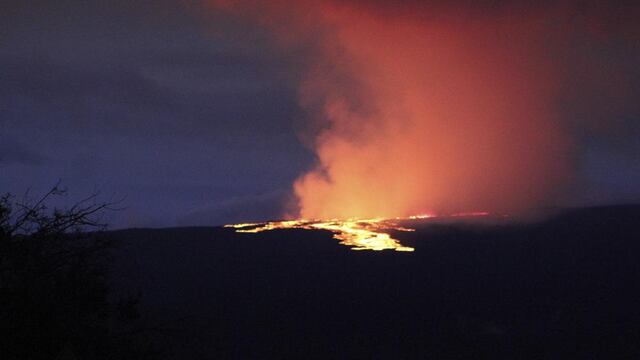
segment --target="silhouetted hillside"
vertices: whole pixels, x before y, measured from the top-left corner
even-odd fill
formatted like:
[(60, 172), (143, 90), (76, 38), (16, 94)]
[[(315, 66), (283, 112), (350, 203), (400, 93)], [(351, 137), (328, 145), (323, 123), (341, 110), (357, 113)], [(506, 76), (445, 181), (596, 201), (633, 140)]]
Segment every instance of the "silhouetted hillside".
[(127, 230), (108, 233), (120, 242), (114, 282), (121, 291), (141, 291), (143, 319), (150, 326), (142, 332), (169, 358), (356, 358), (513, 359), (626, 358), (640, 356), (640, 205), (574, 209), (540, 223), (521, 225), (477, 225), (421, 223), (416, 232), (395, 234), (403, 243), (416, 248), (414, 253), (352, 251), (336, 242), (327, 231), (279, 230), (256, 234), (240, 234), (223, 227), (149, 230)]

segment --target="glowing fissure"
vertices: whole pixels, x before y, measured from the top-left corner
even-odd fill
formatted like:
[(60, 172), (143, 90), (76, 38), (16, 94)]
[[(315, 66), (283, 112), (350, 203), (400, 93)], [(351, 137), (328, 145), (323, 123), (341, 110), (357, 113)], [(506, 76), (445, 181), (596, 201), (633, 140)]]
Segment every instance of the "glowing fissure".
[[(392, 250), (406, 252), (413, 252), (415, 248), (402, 245), (399, 240), (392, 237), (388, 232), (393, 231), (411, 232), (416, 230), (401, 226), (400, 221), (419, 220), (439, 217), (433, 214), (420, 214), (408, 217), (361, 219), (299, 220), (276, 221), (259, 223), (246, 223), (226, 225), (224, 227), (234, 228), (236, 232), (245, 233), (257, 233), (265, 231), (280, 229), (293, 229), (326, 230), (333, 233), (333, 238), (339, 240), (340, 244), (349, 246), (354, 250)], [(445, 217), (464, 217), (489, 216), (489, 212), (470, 212), (449, 215)]]
[(333, 237), (338, 240), (340, 244), (352, 247), (353, 250), (373, 250), (377, 251), (390, 249), (398, 251), (415, 251), (412, 247), (403, 246), (398, 240), (391, 237), (387, 232), (391, 230), (402, 231), (414, 231), (414, 229), (405, 228), (398, 225), (396, 220), (386, 219), (348, 219), (346, 220), (335, 219), (331, 220), (301, 220), (281, 221), (261, 223), (252, 223), (229, 225), (225, 226), (235, 228), (237, 232), (250, 233), (254, 233), (277, 229), (298, 229), (327, 230), (333, 233)]

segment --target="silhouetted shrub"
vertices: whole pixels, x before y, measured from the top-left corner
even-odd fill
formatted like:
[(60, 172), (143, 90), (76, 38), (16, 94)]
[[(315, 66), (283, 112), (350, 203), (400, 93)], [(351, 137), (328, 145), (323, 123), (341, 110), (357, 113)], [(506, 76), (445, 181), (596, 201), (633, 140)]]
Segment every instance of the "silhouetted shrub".
[(112, 209), (112, 203), (97, 203), (95, 195), (81, 201), (69, 208), (48, 210), (46, 203), (52, 196), (62, 195), (65, 191), (56, 186), (36, 202), (17, 202), (10, 194), (0, 198), (0, 330), (0, 352), (2, 359), (38, 359), (73, 358), (91, 359), (114, 358), (141, 358), (131, 341), (118, 333), (118, 322), (129, 320), (136, 315), (137, 298), (129, 298), (114, 304), (110, 304), (107, 277), (110, 264), (110, 252), (113, 242), (95, 232), (104, 228), (98, 217), (103, 210)]

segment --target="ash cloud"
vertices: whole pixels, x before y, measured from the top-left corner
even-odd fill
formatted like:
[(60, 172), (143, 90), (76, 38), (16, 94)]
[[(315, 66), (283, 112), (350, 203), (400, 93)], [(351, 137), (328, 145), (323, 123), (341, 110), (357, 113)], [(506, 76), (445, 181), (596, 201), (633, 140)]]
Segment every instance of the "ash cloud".
[[(271, 30), (275, 46), (284, 51), (305, 47), (304, 68), (299, 87), (300, 102), (314, 121), (309, 143), (318, 158), (316, 166), (298, 178), (294, 185), (300, 216), (307, 218), (402, 216), (428, 211), (444, 212), (482, 209), (524, 216), (541, 208), (572, 201), (569, 189), (574, 185), (584, 137), (596, 137), (612, 128), (625, 128), (631, 121), (606, 109), (612, 105), (620, 114), (630, 103), (638, 83), (637, 70), (630, 79), (623, 77), (638, 60), (638, 28), (633, 20), (640, 14), (638, 5), (612, 5), (597, 1), (575, 2), (472, 2), (364, 1), (247, 1), (222, 0), (209, 2), (216, 11), (224, 11), (247, 19)], [(608, 87), (612, 88), (602, 102), (586, 101)], [(607, 54), (617, 49), (624, 52), (618, 59)], [(610, 75), (623, 80), (613, 84)]]

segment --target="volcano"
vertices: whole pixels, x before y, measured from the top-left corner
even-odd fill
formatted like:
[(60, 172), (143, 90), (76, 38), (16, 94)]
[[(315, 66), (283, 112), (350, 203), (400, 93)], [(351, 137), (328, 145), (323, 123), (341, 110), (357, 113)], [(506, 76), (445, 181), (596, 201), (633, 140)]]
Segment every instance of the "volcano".
[(461, 217), (406, 219), (396, 224), (415, 231), (387, 230), (392, 238), (415, 252), (379, 251), (353, 251), (336, 243), (336, 231), (303, 227), (281, 228), (260, 232), (238, 232), (230, 227), (122, 230), (103, 234), (118, 241), (113, 285), (122, 292), (137, 292), (142, 295), (140, 329), (156, 329), (143, 336), (166, 358), (298, 358), (463, 359), (474, 358), (509, 359), (632, 358), (640, 355), (640, 312), (636, 303), (640, 295), (640, 226), (640, 204), (569, 210), (537, 223), (521, 224), (491, 221), (470, 222)]

